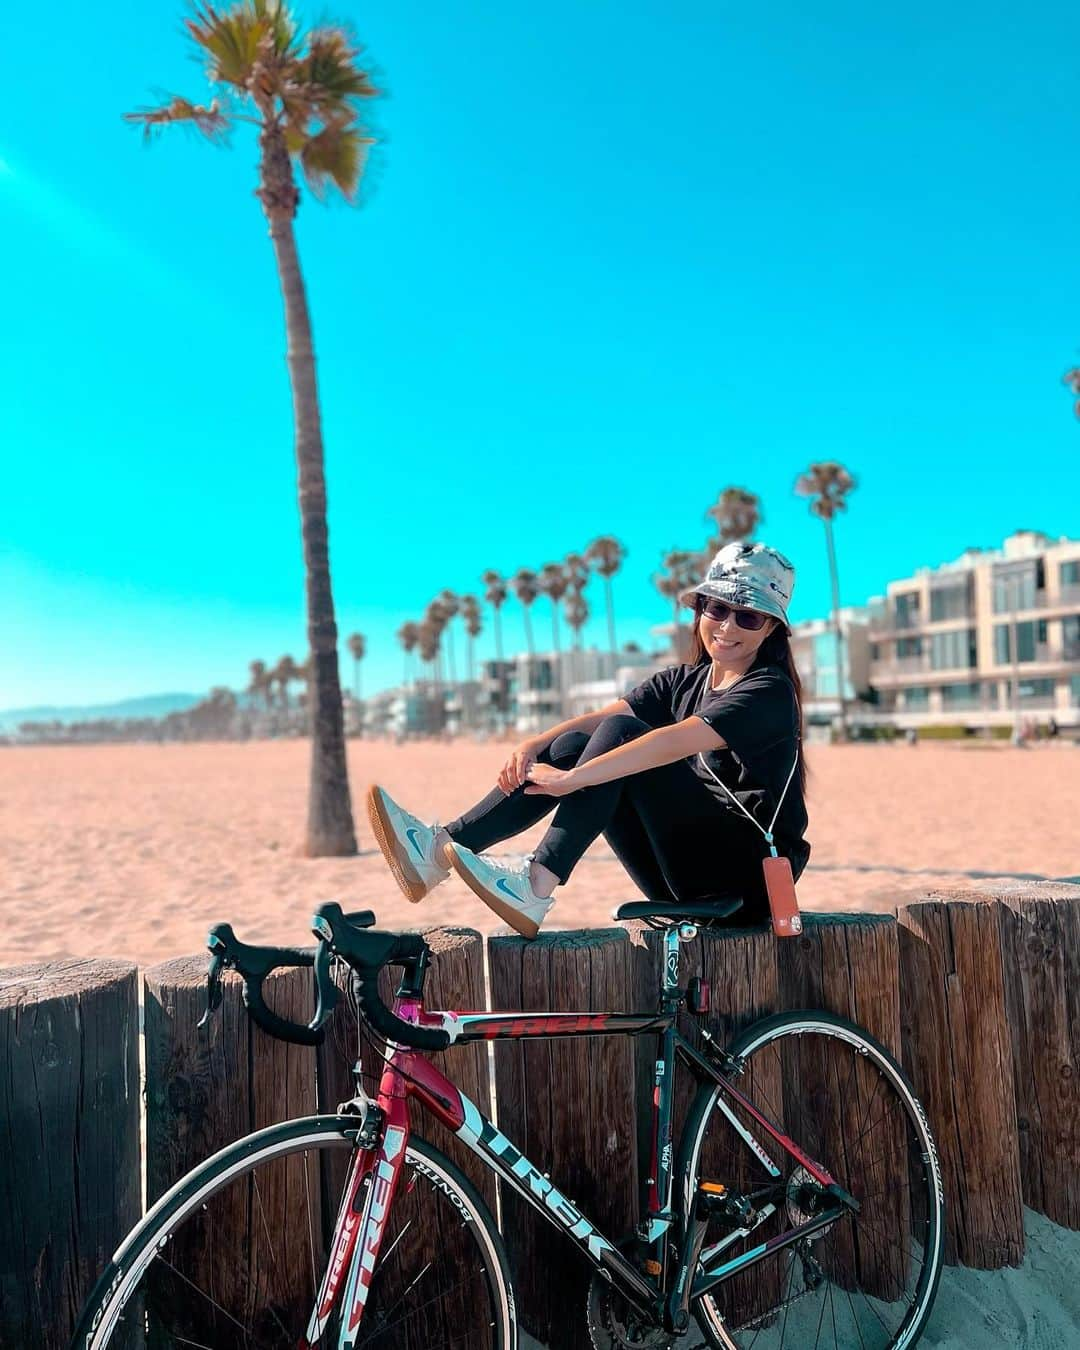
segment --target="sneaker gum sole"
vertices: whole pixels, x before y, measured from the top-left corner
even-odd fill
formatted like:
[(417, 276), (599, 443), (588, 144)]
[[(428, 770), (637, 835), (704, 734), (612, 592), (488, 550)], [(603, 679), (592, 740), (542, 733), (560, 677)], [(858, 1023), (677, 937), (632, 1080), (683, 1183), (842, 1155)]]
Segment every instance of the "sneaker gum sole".
[(405, 859), (401, 858), (396, 847), (396, 836), (384, 809), (378, 788), (374, 786), (368, 789), (367, 800), (369, 818), (376, 841), (393, 876), (410, 902), (417, 903), (424, 899), (429, 889), (416, 872), (410, 869)]
[(511, 927), (526, 938), (535, 939), (539, 932), (539, 925), (517, 909), (487, 892), (479, 881), (459, 859), (456, 849), (450, 850), (453, 868), (478, 898)]

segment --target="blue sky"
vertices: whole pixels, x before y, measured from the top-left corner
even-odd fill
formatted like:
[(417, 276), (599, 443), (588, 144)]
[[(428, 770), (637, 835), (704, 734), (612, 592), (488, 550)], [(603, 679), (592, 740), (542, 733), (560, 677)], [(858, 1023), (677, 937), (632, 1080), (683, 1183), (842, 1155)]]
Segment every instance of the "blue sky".
[[(642, 641), (668, 611), (649, 581), (665, 549), (702, 544), (705, 511), (726, 484), (746, 485), (764, 499), (765, 537), (797, 562), (794, 619), (825, 614), (829, 595), (822, 532), (791, 484), (811, 459), (840, 458), (861, 481), (837, 533), (844, 602), (860, 602), (892, 579), (1023, 527), (1078, 533), (1080, 431), (1059, 375), (1080, 359), (1080, 176), (1077, 165), (1080, 57), (1069, 8), (1051, 3), (878, 6), (552, 0), (547, 6), (340, 0), (325, 11), (353, 22), (388, 94), (375, 111), (382, 138), (359, 211), (304, 200), (296, 226), (312, 304), (324, 411), (333, 574), (340, 632), (367, 634), (366, 690), (393, 682), (402, 667), (393, 632), (442, 588), (477, 589), (482, 570), (537, 566), (613, 532), (630, 550), (615, 586), (619, 638)], [(306, 654), (302, 569), (280, 299), (246, 135), (224, 151), (176, 129), (147, 150), (119, 114), (171, 90), (198, 96), (206, 85), (179, 32), (180, 6), (119, 0), (91, 27), (83, 5), (20, 6), (8, 23), (9, 53), (49, 53), (48, 97), (42, 104), (40, 59), (9, 59), (0, 92), (0, 242), (6, 262), (0, 379), (5, 429), (0, 513), (0, 708), (245, 684), (250, 659)], [(600, 585), (586, 639), (604, 640)], [(521, 641), (517, 606), (507, 606), (507, 641)], [(537, 634), (550, 632), (544, 601), (536, 604)]]

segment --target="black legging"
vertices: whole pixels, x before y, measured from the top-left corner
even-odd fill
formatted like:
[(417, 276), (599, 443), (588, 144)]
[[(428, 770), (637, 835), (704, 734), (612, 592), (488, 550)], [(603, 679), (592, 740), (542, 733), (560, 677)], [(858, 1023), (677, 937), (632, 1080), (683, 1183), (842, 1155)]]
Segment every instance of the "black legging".
[[(530, 827), (556, 807), (554, 818), (533, 856), (564, 883), (590, 844), (601, 832), (643, 895), (659, 904), (740, 895), (745, 903), (732, 920), (743, 925), (767, 921), (769, 912), (760, 861), (768, 851), (759, 832), (733, 809), (725, 809), (685, 759), (558, 797), (526, 794), (521, 786), (506, 796), (499, 787), (445, 828), (453, 840), (477, 853)], [(644, 720), (618, 713), (605, 718), (591, 735), (574, 731), (559, 734), (537, 757), (540, 762), (566, 769), (596, 757), (651, 730)]]

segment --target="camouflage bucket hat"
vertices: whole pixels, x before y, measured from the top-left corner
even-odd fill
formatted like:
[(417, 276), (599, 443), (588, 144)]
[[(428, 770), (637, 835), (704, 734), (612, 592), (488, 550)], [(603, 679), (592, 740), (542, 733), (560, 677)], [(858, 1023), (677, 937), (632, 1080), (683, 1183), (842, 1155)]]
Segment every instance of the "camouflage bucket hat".
[(793, 564), (782, 554), (766, 545), (734, 542), (720, 549), (714, 556), (702, 582), (680, 593), (679, 604), (692, 605), (695, 593), (722, 600), (734, 606), (752, 609), (778, 619), (790, 635), (787, 611), (794, 585), (795, 571)]

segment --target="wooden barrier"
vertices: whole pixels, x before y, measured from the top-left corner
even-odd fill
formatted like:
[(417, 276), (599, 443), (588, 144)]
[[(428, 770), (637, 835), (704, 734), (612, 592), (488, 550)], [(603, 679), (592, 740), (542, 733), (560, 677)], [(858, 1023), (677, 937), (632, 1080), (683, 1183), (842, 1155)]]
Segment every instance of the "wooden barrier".
[(903, 1064), (932, 1123), (941, 1163), (946, 1201), (946, 1262), (982, 1268), (1021, 1264), (1025, 1247), (1011, 1041), (1006, 1023), (998, 910), (994, 905), (959, 897), (953, 901), (931, 900), (902, 907), (897, 916), (902, 987), (919, 995), (905, 999), (902, 1011)]
[(0, 1044), (3, 1048), (3, 1161), (0, 1165), (0, 1346), (68, 1350), (75, 1318), (98, 1275), (140, 1211), (138, 1011), (136, 967), (117, 961), (66, 960), (0, 971)]
[(1016, 1112), (1018, 1116), (1021, 1177), (1025, 1203), (1060, 1225), (1080, 1230), (1080, 941), (1080, 886), (1049, 884), (998, 889), (991, 893), (999, 900), (1005, 975), (1005, 1008), (1012, 1039)]
[[(948, 1259), (986, 1267), (1019, 1261), (1023, 1242), (1019, 1197), (1057, 1222), (1080, 1228), (1080, 888), (1026, 885), (981, 896), (940, 894), (891, 916), (807, 914), (803, 936), (780, 944), (764, 932), (703, 933), (681, 948), (681, 984), (697, 973), (712, 986), (711, 1028), (720, 1040), (772, 1011), (799, 1008), (830, 1011), (861, 1024), (907, 1066), (939, 1142), (949, 1206)], [(0, 972), (7, 1150), (0, 1194), (0, 1346), (66, 1348), (76, 1308), (140, 1208), (137, 973), (119, 962), (61, 962)], [(241, 1006), (239, 980), (226, 978), (222, 1008), (205, 1031), (196, 1030), (205, 999), (205, 957), (192, 957), (145, 971), (146, 1169), (149, 1201), (201, 1159), (257, 1126), (334, 1107), (352, 1093), (354, 1011), (343, 1003), (323, 1051), (280, 1043), (254, 1027)], [(457, 1046), (440, 1059), (447, 1073), (604, 1233), (615, 1241), (629, 1234), (638, 1215), (638, 1139), (648, 1134), (634, 1108), (651, 1097), (651, 1037), (495, 1043), (493, 1103), (487, 1046)], [(634, 924), (624, 929), (544, 934), (536, 943), (500, 936), (489, 941), (491, 1007), (510, 1010), (648, 1010), (656, 1006), (660, 971), (659, 935)], [(588, 1269), (564, 1238), (502, 1187), (502, 1223), (514, 1265), (522, 1324), (545, 1343), (565, 1350), (588, 1346), (582, 1316)], [(298, 1176), (295, 1155), (244, 1211), (215, 1221), (214, 1242), (169, 1252), (178, 1269), (236, 1268), (245, 1289), (269, 1285), (259, 1231), (286, 1240), (282, 1195), (311, 1191), (314, 1227), (326, 1236), (339, 1190), (338, 1178)], [(857, 1061), (839, 1091), (835, 1073), (795, 1045), (776, 1058), (777, 1083), (753, 1082), (791, 1125), (807, 1101), (815, 1114), (798, 1119), (801, 1144), (827, 1158), (840, 1138), (854, 1139), (873, 1106), (871, 1081)], [(429, 931), (434, 956), (426, 998), (430, 1007), (484, 1008), (483, 941), (469, 929)], [(835, 1246), (827, 1274), (842, 1285), (855, 1276), (889, 1297), (905, 1271), (878, 1253), (860, 1248), (858, 1236)], [(311, 971), (282, 972), (267, 981), (268, 1002), (284, 1015), (306, 1022), (312, 1007)], [(417, 1118), (417, 1128), (457, 1158), (494, 1204), (493, 1179), (434, 1121)], [(899, 1204), (879, 1221), (902, 1238), (913, 1217)], [(287, 1248), (281, 1266), (311, 1271), (305, 1232), (302, 1255)], [(743, 1309), (765, 1294), (747, 1278), (746, 1289), (726, 1292)], [(694, 1041), (702, 1024), (686, 1015), (680, 1028)], [(706, 1150), (703, 1166), (731, 1176)], [(311, 1291), (286, 1289), (279, 1296), (307, 1299)], [(214, 1296), (229, 1302), (218, 1279)]]
[[(530, 1160), (549, 1171), (560, 1190), (612, 1239), (631, 1233), (637, 1208), (634, 1051), (629, 1037), (495, 1042), (495, 1069), (499, 1127)], [(494, 937), (489, 945), (493, 1007), (499, 1009), (533, 1011), (629, 1011), (633, 986), (631, 945), (622, 929), (545, 933), (532, 943), (516, 937)], [(546, 1344), (565, 1350), (590, 1350), (584, 1315), (589, 1268), (562, 1235), (503, 1186), (503, 1228), (509, 1248), (522, 1325)]]

